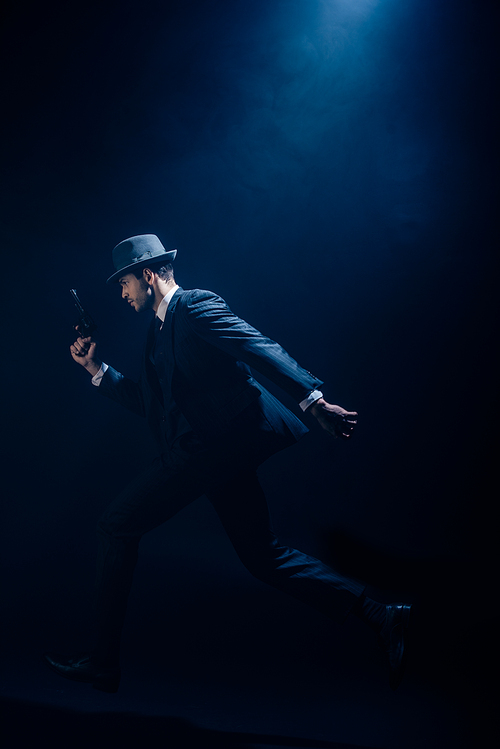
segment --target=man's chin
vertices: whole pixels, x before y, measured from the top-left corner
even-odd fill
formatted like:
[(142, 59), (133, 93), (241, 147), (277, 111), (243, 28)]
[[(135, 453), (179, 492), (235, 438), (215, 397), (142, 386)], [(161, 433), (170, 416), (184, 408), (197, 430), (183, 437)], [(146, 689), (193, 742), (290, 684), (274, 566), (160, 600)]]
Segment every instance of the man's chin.
[(142, 303), (142, 304), (138, 302), (134, 301), (135, 302), (129, 302), (130, 307), (136, 312), (139, 313), (151, 308), (148, 304)]

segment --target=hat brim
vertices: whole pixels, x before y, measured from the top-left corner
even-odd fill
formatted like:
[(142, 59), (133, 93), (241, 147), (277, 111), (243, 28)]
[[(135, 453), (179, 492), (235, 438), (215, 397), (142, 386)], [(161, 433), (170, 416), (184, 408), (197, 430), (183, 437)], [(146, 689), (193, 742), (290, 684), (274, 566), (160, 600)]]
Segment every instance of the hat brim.
[(148, 258), (148, 259), (133, 263), (117, 271), (107, 279), (106, 283), (109, 284), (118, 282), (119, 278), (129, 273), (134, 272), (138, 269), (142, 268), (167, 265), (175, 259), (177, 253), (176, 249), (170, 251), (166, 251), (165, 254)]

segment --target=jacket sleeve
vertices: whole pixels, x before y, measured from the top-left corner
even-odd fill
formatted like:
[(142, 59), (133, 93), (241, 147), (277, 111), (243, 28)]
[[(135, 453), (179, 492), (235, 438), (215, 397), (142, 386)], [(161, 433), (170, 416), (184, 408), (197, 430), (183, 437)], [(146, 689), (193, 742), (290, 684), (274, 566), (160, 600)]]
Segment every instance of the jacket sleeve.
[(264, 335), (240, 318), (233, 314), (223, 299), (209, 291), (193, 290), (189, 295), (185, 309), (188, 324), (193, 332), (207, 342), (215, 346), (236, 359), (245, 363), (264, 375), (281, 388), (298, 402), (304, 400), (311, 391), (321, 386), (323, 382), (304, 369), (277, 343)]
[(146, 416), (146, 412), (141, 384), (134, 381), (126, 377), (111, 367), (109, 365), (103, 376), (98, 389), (104, 395), (114, 400), (138, 415), (144, 417)]

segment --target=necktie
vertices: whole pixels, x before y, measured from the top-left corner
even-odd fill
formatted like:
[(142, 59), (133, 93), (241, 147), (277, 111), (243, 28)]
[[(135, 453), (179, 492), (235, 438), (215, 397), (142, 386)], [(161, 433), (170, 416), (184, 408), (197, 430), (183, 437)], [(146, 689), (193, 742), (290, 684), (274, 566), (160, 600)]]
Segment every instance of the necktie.
[(162, 327), (162, 320), (156, 315), (154, 322), (154, 326), (153, 341), (150, 352), (150, 359), (153, 364), (155, 364), (155, 355), (156, 347), (161, 327)]

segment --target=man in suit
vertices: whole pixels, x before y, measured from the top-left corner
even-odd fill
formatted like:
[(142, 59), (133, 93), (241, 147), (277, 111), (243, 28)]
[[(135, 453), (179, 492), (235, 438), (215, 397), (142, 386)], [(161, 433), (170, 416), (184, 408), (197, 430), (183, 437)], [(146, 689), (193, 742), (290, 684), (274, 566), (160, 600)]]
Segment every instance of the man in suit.
[(351, 611), (365, 621), (378, 635), (387, 657), (393, 689), (401, 680), (410, 606), (399, 604), (383, 605), (365, 597), (363, 584), (339, 574), (319, 560), (279, 543), (272, 528), (266, 501), (255, 471), (265, 459), (297, 441), (307, 430), (300, 421), (252, 377), (250, 366), (263, 374), (296, 400), (302, 410), (308, 410), (333, 437), (351, 438), (358, 414), (326, 402), (320, 390), (323, 382), (301, 367), (281, 347), (231, 312), (224, 300), (210, 291), (184, 290), (175, 283), (172, 266), (177, 250), (166, 251), (156, 235), (141, 235), (122, 241), (113, 249), (114, 272), (107, 282), (121, 285), (122, 298), (138, 312), (153, 310), (154, 315), (148, 335), (139, 382), (128, 379), (98, 358), (94, 340), (79, 337), (70, 348), (73, 359), (88, 371), (98, 391), (147, 419), (158, 448), (158, 455), (146, 469), (126, 487), (105, 512), (98, 525), (99, 543), (96, 605), (97, 617), (97, 641), (92, 652), (77, 656), (45, 655), (48, 665), (61, 676), (90, 683), (101, 691), (117, 691), (120, 678), (119, 657), (120, 639), (140, 538), (204, 493), (211, 501), (241, 561), (254, 576), (288, 593), (335, 620), (342, 621)]

